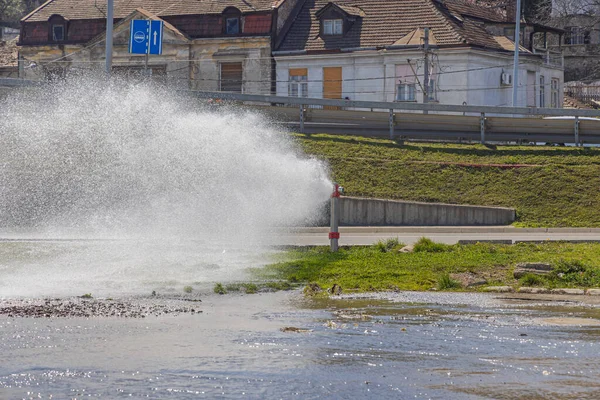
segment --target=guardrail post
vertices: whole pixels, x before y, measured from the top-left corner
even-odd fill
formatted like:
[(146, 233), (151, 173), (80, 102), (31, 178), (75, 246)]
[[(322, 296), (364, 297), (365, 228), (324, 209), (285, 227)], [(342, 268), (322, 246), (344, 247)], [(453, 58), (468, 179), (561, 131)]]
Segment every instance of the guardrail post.
[(579, 127), (580, 123), (579, 116), (577, 116), (575, 117), (574, 130), (575, 140), (575, 144), (578, 148), (580, 146), (579, 131)]
[(300, 105), (300, 133), (304, 134), (305, 132), (304, 128), (305, 116), (304, 105)]
[(393, 140), (394, 136), (394, 111), (395, 110), (391, 109), (389, 111), (389, 127), (390, 139)]
[(481, 140), (481, 144), (485, 144), (485, 135), (486, 131), (485, 122), (485, 113), (482, 112), (480, 115), (480, 130)]

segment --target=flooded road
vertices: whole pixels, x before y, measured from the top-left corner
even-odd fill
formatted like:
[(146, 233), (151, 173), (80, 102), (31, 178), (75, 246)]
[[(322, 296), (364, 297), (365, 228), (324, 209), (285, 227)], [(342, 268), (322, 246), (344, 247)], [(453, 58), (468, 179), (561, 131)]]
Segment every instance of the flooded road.
[(0, 399), (38, 398), (175, 398), (330, 398), (519, 399), (597, 399), (600, 386), (600, 312), (596, 305), (579, 304), (576, 300), (556, 296), (539, 301), (507, 299), (491, 294), (403, 293), (392, 295), (330, 300), (306, 300), (296, 292), (247, 295), (205, 295), (199, 307), (203, 313), (129, 318), (102, 317), (82, 318), (22, 318), (0, 317)]

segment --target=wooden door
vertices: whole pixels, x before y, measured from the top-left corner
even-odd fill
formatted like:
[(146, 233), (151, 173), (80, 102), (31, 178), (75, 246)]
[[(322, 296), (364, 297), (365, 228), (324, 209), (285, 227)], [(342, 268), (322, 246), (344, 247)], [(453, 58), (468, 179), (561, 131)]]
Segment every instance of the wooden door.
[(243, 73), (243, 68), (241, 62), (236, 62), (234, 63), (221, 63), (221, 71), (220, 90), (226, 92), (242, 93)]
[[(328, 99), (342, 99), (342, 67), (324, 67), (323, 70), (323, 98)], [(336, 110), (340, 109), (339, 107), (325, 106), (324, 109)]]

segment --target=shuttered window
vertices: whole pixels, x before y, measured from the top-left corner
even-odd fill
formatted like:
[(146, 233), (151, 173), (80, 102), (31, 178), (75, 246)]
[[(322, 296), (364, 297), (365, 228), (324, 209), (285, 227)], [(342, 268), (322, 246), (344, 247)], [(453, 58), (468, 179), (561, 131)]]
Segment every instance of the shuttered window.
[(243, 73), (243, 68), (241, 62), (234, 63), (220, 63), (221, 69), (220, 90), (226, 92), (242, 93)]

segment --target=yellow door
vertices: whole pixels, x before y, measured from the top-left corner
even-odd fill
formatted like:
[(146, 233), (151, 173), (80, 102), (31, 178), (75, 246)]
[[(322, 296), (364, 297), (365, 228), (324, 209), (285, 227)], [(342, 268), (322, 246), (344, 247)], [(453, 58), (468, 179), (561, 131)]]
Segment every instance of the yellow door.
[[(342, 67), (324, 67), (323, 70), (323, 98), (328, 99), (342, 99)], [(339, 109), (339, 107), (326, 106), (325, 109), (335, 110)]]

